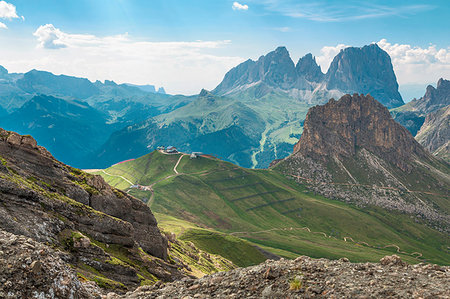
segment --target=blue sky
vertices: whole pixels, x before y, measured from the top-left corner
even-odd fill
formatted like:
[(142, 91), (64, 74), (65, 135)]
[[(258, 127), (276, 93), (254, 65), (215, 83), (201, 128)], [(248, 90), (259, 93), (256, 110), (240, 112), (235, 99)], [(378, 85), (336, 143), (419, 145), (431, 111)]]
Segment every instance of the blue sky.
[[(190, 1), (160, 0), (145, 1), (129, 0), (81, 0), (75, 1), (51, 0), (9, 0), (0, 2), (0, 63), (12, 71), (22, 72), (34, 68), (87, 77), (92, 80), (112, 79), (118, 82), (149, 83), (163, 86), (171, 93), (196, 93), (203, 87), (211, 89), (218, 83), (229, 68), (248, 58), (255, 59), (281, 45), (286, 46), (295, 60), (309, 52), (315, 55), (324, 72), (333, 56), (344, 46), (361, 46), (377, 41), (391, 55), (400, 86), (418, 86), (436, 82), (439, 77), (450, 78), (450, 1), (402, 1), (332, 1), (256, 0), (239, 1), (217, 0)], [(11, 4), (15, 10), (15, 15), (11, 13)]]

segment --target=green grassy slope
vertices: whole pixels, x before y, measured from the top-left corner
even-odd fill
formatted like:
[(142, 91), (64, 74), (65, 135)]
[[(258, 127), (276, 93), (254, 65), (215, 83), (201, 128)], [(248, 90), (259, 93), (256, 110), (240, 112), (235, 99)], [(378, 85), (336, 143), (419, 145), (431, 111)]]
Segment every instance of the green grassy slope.
[[(180, 174), (161, 181), (153, 186), (154, 198), (150, 203), (152, 210), (194, 223), (201, 227), (215, 229), (250, 241), (263, 247), (273, 248), (273, 252), (289, 257), (305, 254), (314, 257), (339, 258), (344, 256), (353, 261), (375, 261), (383, 256), (398, 251), (393, 247), (383, 247), (396, 244), (402, 252), (412, 253), (419, 252), (427, 260), (443, 264), (450, 264), (447, 248), (450, 244), (448, 236), (417, 223), (405, 215), (389, 213), (377, 209), (361, 210), (355, 207), (314, 195), (301, 186), (275, 171), (244, 169), (230, 163), (211, 158), (190, 159), (186, 155), (181, 161), (177, 169)], [(107, 170), (143, 185), (156, 181), (162, 177), (175, 174), (172, 169), (179, 157), (172, 157), (155, 152), (139, 159), (111, 167)], [(412, 255), (400, 254), (410, 262), (418, 261)], [(137, 195), (144, 199), (150, 198), (151, 192), (147, 191)], [(112, 181), (110, 176), (100, 173), (108, 181)], [(359, 243), (355, 244), (350, 238)], [(369, 246), (361, 243), (366, 242)]]

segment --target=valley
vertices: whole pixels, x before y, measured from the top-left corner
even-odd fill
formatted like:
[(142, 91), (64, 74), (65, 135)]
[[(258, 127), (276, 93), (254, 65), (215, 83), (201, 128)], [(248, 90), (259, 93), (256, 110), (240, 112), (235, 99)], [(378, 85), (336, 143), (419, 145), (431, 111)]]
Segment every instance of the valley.
[[(417, 223), (407, 216), (396, 213), (391, 214), (375, 207), (362, 209), (322, 197), (310, 191), (274, 170), (254, 170), (242, 168), (215, 158), (203, 157), (195, 159), (180, 155), (164, 155), (158, 152), (152, 152), (146, 156), (108, 168), (107, 172), (115, 175), (122, 176), (137, 184), (151, 185), (154, 192), (154, 198), (150, 203), (151, 209), (159, 214), (165, 214), (194, 224), (202, 228), (237, 236), (260, 246), (264, 249), (281, 256), (290, 257), (303, 254), (318, 257), (337, 258), (345, 256), (354, 261), (375, 260), (389, 252), (400, 252), (407, 261), (416, 262), (424, 258), (447, 264), (449, 260), (445, 249), (449, 241), (445, 235), (428, 228), (423, 224)], [(151, 192), (128, 188), (132, 185), (121, 179), (103, 175), (106, 181), (145, 201), (151, 197)], [(173, 170), (178, 161), (177, 174)], [(164, 227), (164, 221), (159, 220), (160, 225)]]

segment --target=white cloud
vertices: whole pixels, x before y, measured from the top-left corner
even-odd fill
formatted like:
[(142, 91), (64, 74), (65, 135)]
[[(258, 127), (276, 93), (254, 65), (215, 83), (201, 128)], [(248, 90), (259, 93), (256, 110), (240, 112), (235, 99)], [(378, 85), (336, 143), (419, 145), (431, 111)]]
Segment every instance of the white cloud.
[(8, 19), (10, 20), (14, 18), (19, 18), (18, 14), (17, 16), (16, 8), (13, 4), (5, 2), (6, 1), (0, 1), (0, 18)]
[(343, 49), (349, 47), (348, 45), (343, 44), (339, 44), (336, 46), (327, 46), (323, 47), (320, 51), (320, 56), (316, 56), (316, 62), (321, 66), (322, 72), (326, 73), (334, 57)]
[[(6, 67), (12, 72), (24, 72), (34, 68), (50, 71), (56, 74), (64, 74), (88, 78), (92, 80), (113, 80), (119, 83), (152, 84), (163, 87), (170, 93), (196, 94), (203, 88), (212, 89), (219, 83), (228, 70), (245, 59), (233, 56), (224, 56), (216, 52), (223, 52), (222, 48), (227, 47), (231, 42), (226, 40), (212, 41), (191, 41), (157, 42), (136, 39), (127, 34), (101, 37), (87, 34), (71, 34), (59, 29), (50, 24), (38, 28), (35, 33), (38, 44), (37, 49), (33, 44), (17, 46), (0, 47), (0, 64)], [(0, 44), (7, 43), (7, 37), (0, 36)]]
[(248, 8), (248, 5), (245, 4), (241, 4), (238, 2), (234, 2), (232, 6), (232, 9), (235, 10), (248, 10), (249, 6)]
[(8, 28), (4, 23), (0, 22), (0, 29), (7, 29)]
[(56, 28), (51, 24), (48, 24), (40, 26), (33, 34), (33, 35), (37, 37), (39, 43), (39, 47), (50, 49), (55, 49), (67, 47), (63, 40), (68, 38), (64, 35), (67, 35), (60, 30)]
[(444, 48), (439, 48), (435, 45), (431, 45), (425, 48), (404, 44), (391, 44), (385, 38), (376, 43), (391, 56), (392, 62), (399, 84), (412, 84), (435, 83), (440, 77), (450, 78), (450, 47)]

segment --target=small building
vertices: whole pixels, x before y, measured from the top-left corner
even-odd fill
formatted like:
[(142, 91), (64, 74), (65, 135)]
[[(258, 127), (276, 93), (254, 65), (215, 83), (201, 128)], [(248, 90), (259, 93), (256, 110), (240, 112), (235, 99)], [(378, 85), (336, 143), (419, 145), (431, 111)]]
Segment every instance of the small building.
[(199, 152), (192, 152), (190, 156), (190, 159), (195, 159), (200, 157), (203, 153)]
[(165, 150), (166, 153), (178, 153), (177, 149), (175, 148), (177, 147), (172, 146), (168, 146)]
[(163, 146), (159, 146), (158, 145), (157, 150), (165, 150), (165, 147)]

